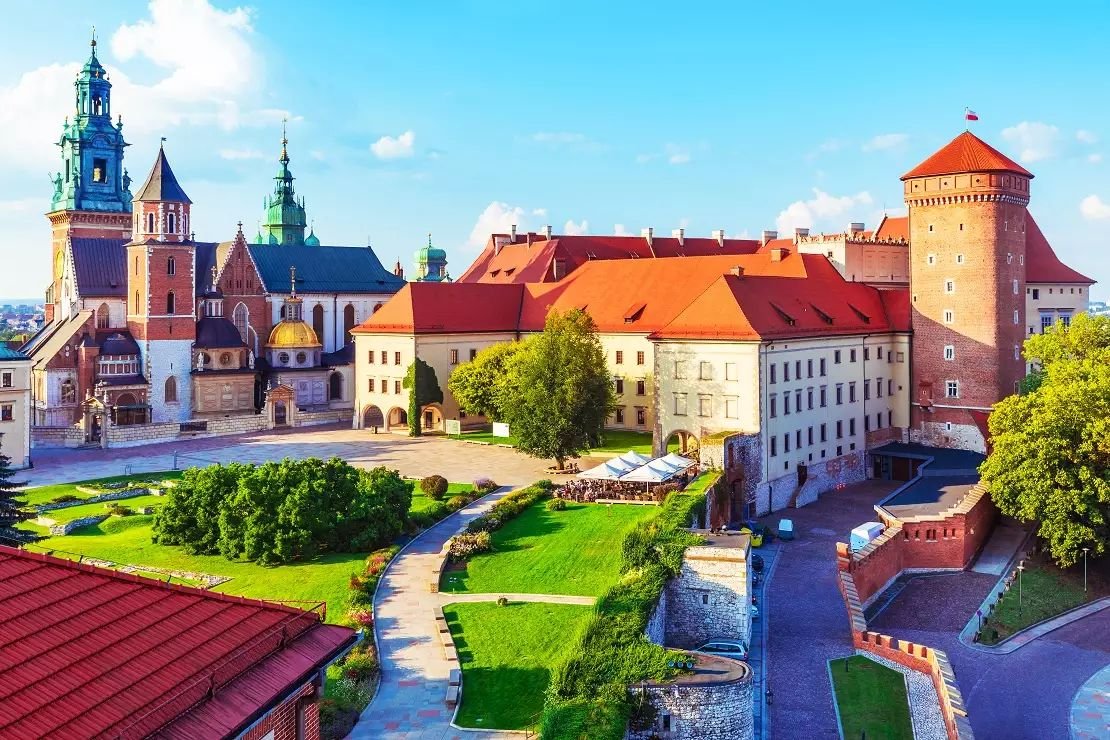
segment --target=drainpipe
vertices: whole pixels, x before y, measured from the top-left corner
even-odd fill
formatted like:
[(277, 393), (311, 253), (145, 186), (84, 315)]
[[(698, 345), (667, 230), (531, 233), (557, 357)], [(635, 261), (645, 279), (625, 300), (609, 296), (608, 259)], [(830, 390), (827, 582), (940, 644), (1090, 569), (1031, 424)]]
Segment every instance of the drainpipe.
[(338, 341), (338, 320), (337, 305), (338, 295), (336, 292), (333, 296), (333, 347)]

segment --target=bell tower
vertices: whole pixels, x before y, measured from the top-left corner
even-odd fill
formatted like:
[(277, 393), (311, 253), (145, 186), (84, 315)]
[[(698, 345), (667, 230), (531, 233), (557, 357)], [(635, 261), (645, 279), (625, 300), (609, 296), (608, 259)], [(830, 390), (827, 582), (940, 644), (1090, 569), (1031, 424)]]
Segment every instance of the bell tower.
[(131, 180), (123, 165), (124, 149), (127, 145), (123, 137), (121, 118), (114, 125), (111, 119), (111, 85), (107, 72), (97, 58), (97, 43), (94, 35), (90, 43), (90, 55), (74, 82), (75, 94), (73, 116), (65, 120), (62, 133), (57, 142), (61, 153), (62, 169), (51, 176), (53, 187), (50, 210), (47, 214), (52, 230), (52, 280), (46, 300), (47, 321), (52, 320), (61, 292), (62, 261), (67, 242), (72, 238), (127, 238), (130, 234)]
[(274, 178), (275, 182), (273, 194), (265, 199), (266, 221), (261, 227), (258, 239), (259, 243), (275, 245), (319, 245), (319, 241), (313, 233), (306, 241), (305, 232), (307, 224), (304, 200), (297, 198), (293, 184), (294, 178), (289, 167), (290, 160), (287, 149), (288, 141), (283, 123), (282, 149), (279, 159), (280, 168)]
[(913, 332), (911, 436), (926, 443), (986, 452), (987, 416), (995, 403), (1014, 392), (1026, 369), (1021, 354), (1025, 322), (1026, 223), (1032, 173), (967, 131), (902, 177), (909, 216), (911, 317)]

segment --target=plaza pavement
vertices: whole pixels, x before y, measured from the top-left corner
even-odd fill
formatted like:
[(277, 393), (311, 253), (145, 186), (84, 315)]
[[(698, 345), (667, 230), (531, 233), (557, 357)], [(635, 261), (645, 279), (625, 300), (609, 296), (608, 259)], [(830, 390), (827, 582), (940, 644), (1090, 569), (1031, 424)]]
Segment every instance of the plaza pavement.
[(511, 448), (467, 443), (434, 436), (417, 438), (332, 426), (285, 431), (179, 441), (119, 449), (53, 449), (32, 451), (33, 468), (20, 474), (33, 486), (132, 473), (172, 470), (176, 458), (179, 467), (203, 466), (216, 462), (264, 463), (290, 457), (298, 459), (316, 457), (324, 459), (337, 456), (358, 467), (369, 468), (381, 465), (398, 470), (405, 476), (418, 478), (437, 473), (457, 482), (469, 482), (480, 477), (489, 477), (503, 485), (526, 485), (550, 475), (544, 471), (550, 462), (529, 457)]

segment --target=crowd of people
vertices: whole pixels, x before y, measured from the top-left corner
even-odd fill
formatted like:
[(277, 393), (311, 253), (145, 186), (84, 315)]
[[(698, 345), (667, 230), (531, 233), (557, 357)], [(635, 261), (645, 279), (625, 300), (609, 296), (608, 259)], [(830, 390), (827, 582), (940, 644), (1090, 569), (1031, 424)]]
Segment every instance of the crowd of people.
[(627, 482), (608, 480), (579, 478), (567, 482), (554, 493), (556, 497), (580, 503), (591, 503), (600, 500), (636, 501), (645, 502), (652, 501), (661, 502), (670, 491), (682, 490), (690, 478), (697, 474), (691, 471), (681, 475), (665, 483), (658, 483), (645, 484), (641, 482)]

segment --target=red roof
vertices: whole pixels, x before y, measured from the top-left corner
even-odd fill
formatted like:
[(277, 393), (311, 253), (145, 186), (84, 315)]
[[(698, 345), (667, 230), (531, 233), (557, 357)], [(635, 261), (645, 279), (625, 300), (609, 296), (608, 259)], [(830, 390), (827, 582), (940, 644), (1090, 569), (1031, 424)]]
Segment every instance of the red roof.
[(921, 163), (902, 176), (902, 180), (917, 177), (972, 172), (1011, 172), (1032, 178), (1033, 174), (968, 131), (965, 131)]
[(882, 220), (874, 233), (874, 239), (880, 240), (909, 241), (909, 231), (908, 216), (895, 217), (891, 217), (884, 215)]
[(560, 263), (559, 279), (589, 261), (644, 259), (684, 256), (738, 255), (755, 253), (760, 241), (748, 239), (725, 239), (723, 245), (713, 238), (685, 237), (680, 245), (678, 237), (654, 236), (650, 247), (645, 237), (637, 236), (557, 235), (548, 240), (541, 235), (517, 235), (515, 243), (509, 243), (510, 235), (495, 234), (491, 236), (483, 251), (463, 274), (457, 282), (511, 283), (555, 281), (555, 263)]
[(1078, 283), (1090, 285), (1096, 282), (1064, 264), (1058, 257), (1032, 216), (1027, 210), (1026, 229), (1026, 283)]
[(354, 329), (352, 333), (392, 333), (415, 334), (503, 332), (515, 330), (519, 319), (525, 286), (518, 284), (409, 282), (364, 322)]
[(179, 736), (166, 726), (194, 715), (206, 728), (224, 728), (190, 737), (212, 737), (238, 733), (355, 641), (351, 629), (323, 624), (315, 612), (156, 581), (44, 555), (0, 546), (0, 736), (7, 738), (72, 737), (145, 737), (160, 730)]

